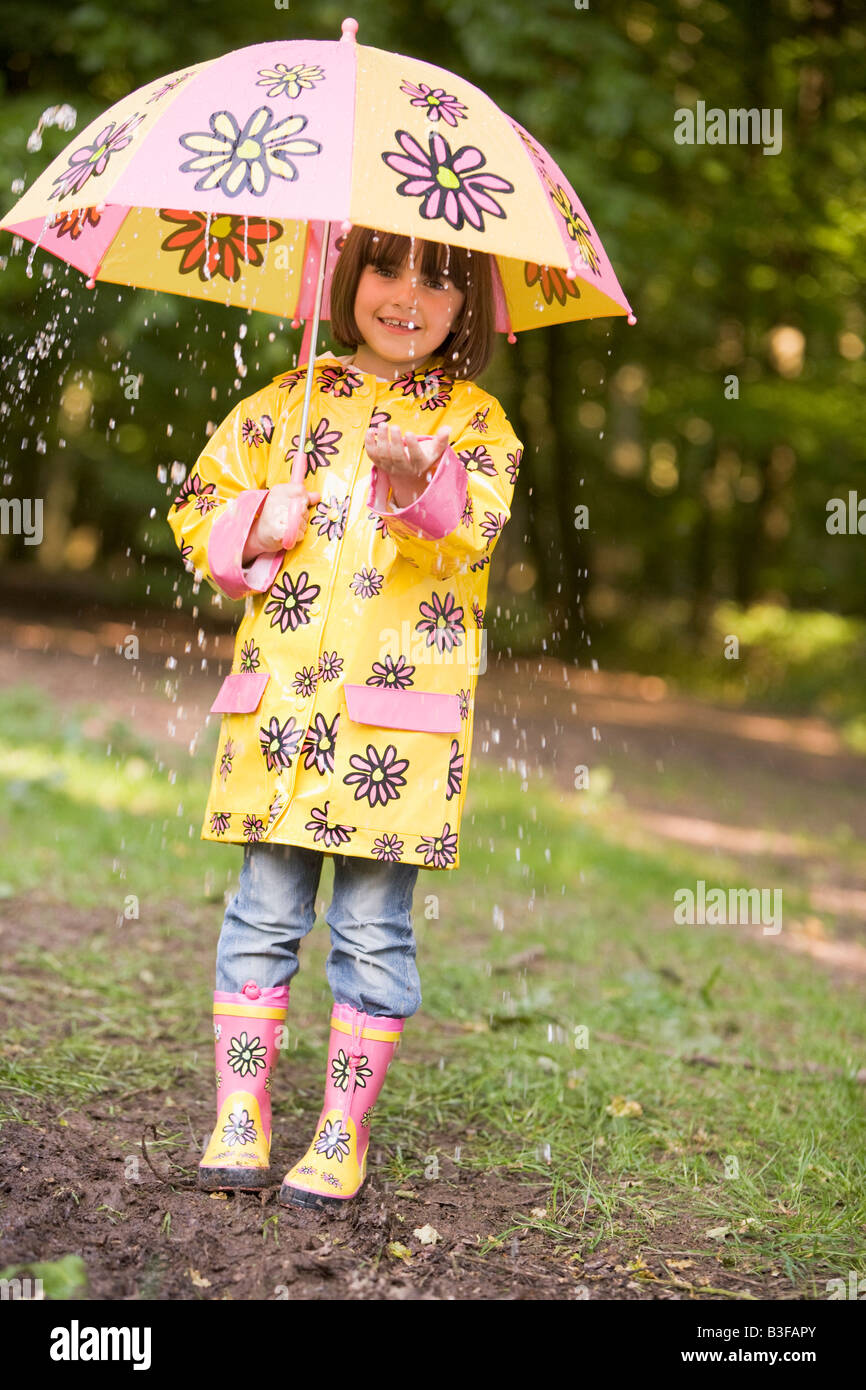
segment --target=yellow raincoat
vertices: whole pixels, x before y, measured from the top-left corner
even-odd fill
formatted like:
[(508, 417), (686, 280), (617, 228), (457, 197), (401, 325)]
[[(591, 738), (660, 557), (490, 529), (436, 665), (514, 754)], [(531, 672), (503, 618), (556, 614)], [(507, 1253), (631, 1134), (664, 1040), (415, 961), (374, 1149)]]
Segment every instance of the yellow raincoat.
[[(446, 870), (459, 867), (458, 836), (468, 777), (490, 558), (509, 511), (523, 450), (497, 400), (474, 383), (450, 378), (440, 357), (390, 383), (325, 354), (314, 363), (305, 484), (321, 494), (300, 544), (241, 566), (244, 543), (270, 486), (289, 481), (300, 428), (306, 368), (283, 373), (236, 405), (209, 440), (173, 502), (168, 519), (188, 569), (199, 570), (218, 593), (247, 600), (231, 669), (212, 708), (224, 717), (201, 838), (244, 843), (266, 841)], [(387, 475), (373, 465), (363, 444), (367, 427), (386, 421), (425, 438), (448, 425), (450, 445), (425, 491), (409, 508), (394, 509)]]

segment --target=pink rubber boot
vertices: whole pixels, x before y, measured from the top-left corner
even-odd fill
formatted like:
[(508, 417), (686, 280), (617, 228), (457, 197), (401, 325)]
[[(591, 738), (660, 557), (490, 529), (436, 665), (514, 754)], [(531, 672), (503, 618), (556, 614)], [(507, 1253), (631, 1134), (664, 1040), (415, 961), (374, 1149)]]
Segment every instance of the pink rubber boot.
[(255, 1190), (269, 1185), (272, 1180), (269, 1164), (272, 1120), (270, 1090), (272, 1073), (276, 1062), (279, 1033), (287, 1013), (289, 986), (261, 989), (254, 981), (247, 981), (241, 993), (214, 992), (213, 1012), (215, 1043), (218, 1120), (198, 1168), (198, 1185), (207, 1190), (238, 1189)]
[(302, 1159), (286, 1174), (279, 1194), (280, 1203), (307, 1206), (336, 1205), (355, 1196), (365, 1180), (372, 1111), (403, 1032), (404, 1019), (364, 1014), (345, 1004), (333, 1005), (325, 1096), (314, 1139)]

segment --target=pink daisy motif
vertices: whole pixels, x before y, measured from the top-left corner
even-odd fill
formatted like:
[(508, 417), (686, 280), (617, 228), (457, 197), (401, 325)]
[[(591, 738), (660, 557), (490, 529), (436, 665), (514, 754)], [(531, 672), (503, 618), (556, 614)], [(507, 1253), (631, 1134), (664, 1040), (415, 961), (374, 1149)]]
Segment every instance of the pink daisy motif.
[(419, 214), (426, 220), (443, 219), (457, 231), (467, 222), (478, 231), (484, 231), (484, 213), (503, 219), (506, 214), (490, 192), (514, 193), (514, 185), (496, 174), (479, 172), (487, 161), (481, 151), (473, 145), (465, 145), (453, 154), (445, 138), (436, 131), (429, 134), (429, 153), (406, 131), (396, 131), (395, 137), (404, 154), (389, 152), (382, 154), (383, 162), (396, 172), (406, 176), (396, 190), (402, 196), (423, 198)]
[(428, 120), (432, 122), (443, 121), (451, 126), (456, 126), (458, 119), (466, 119), (467, 107), (454, 96), (446, 94), (443, 88), (431, 88), (423, 82), (416, 85), (406, 80), (401, 85), (400, 90), (411, 97), (411, 105), (425, 109)]
[(446, 868), (456, 860), (457, 832), (451, 832), (450, 823), (446, 822), (438, 836), (423, 836), (420, 843), (415, 848), (415, 853), (423, 852), (425, 856), (425, 866), (437, 868)]
[(403, 774), (409, 765), (408, 759), (398, 759), (396, 746), (390, 743), (382, 754), (371, 744), (367, 744), (366, 756), (354, 755), (349, 758), (350, 766), (356, 770), (344, 776), (343, 781), (348, 785), (357, 784), (354, 793), (356, 801), (366, 797), (370, 806), (385, 805), (392, 799), (400, 799), (400, 789), (407, 781)]
[(435, 644), (439, 652), (451, 651), (454, 647), (463, 645), (462, 635), (465, 631), (463, 621), (464, 609), (456, 604), (455, 595), (449, 591), (442, 600), (437, 592), (433, 592), (429, 603), (425, 601), (419, 604), (419, 610), (423, 618), (415, 624), (415, 629), (425, 634), (427, 647)]
[(69, 156), (67, 169), (54, 181), (55, 189), (48, 197), (65, 197), (78, 192), (89, 179), (103, 174), (111, 155), (129, 145), (135, 130), (146, 117), (137, 114), (129, 117), (115, 129), (115, 123), (111, 122), (95, 137), (93, 144), (80, 147)]

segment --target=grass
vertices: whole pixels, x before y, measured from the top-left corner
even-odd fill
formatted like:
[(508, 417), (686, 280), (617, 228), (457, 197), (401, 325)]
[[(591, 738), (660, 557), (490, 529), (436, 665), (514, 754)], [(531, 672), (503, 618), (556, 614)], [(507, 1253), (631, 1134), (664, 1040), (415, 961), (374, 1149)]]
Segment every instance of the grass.
[[(627, 809), (599, 778), (595, 795), (560, 792), (539, 776), (521, 793), (519, 777), (476, 762), (464, 823), (457, 874), (420, 873), (414, 907), (424, 1001), (391, 1073), (373, 1140), (389, 1181), (417, 1187), (449, 1160), (476, 1172), (515, 1174), (548, 1190), (533, 1214), (485, 1235), (484, 1251), (533, 1230), (568, 1257), (584, 1257), (608, 1238), (632, 1250), (636, 1279), (650, 1251), (681, 1259), (708, 1253), (745, 1280), (786, 1279), (806, 1297), (823, 1297), (826, 1279), (864, 1271), (866, 1204), (863, 1091), (853, 1078), (866, 1063), (862, 1002), (858, 987), (834, 985), (809, 959), (785, 950), (783, 939), (736, 926), (675, 925), (672, 894), (700, 879), (720, 887), (760, 883), (754, 862), (629, 836)], [(26, 1118), (31, 1096), (56, 1104), (59, 1122), (100, 1096), (100, 1112), (121, 1117), (130, 1096), (153, 1095), (154, 1117), (184, 1136), (183, 1096), (199, 1092), (210, 1064), (207, 1007), (224, 894), (235, 883), (242, 850), (197, 840), (213, 748), (206, 742), (182, 770), (163, 765), (157, 752), (120, 726), (98, 741), (85, 733), (88, 710), (61, 713), (23, 688), (0, 696), (0, 834), (7, 849), (0, 892), (45, 923), (6, 946), (18, 1022), (6, 1031), (0, 1064), (0, 1117)], [(293, 986), (289, 1042), (274, 1091), (277, 1122), (308, 1115), (318, 1093), (330, 998), (323, 973), (328, 931), (321, 925), (305, 943), (304, 967)], [(76, 931), (52, 928), (51, 902), (78, 909)], [(785, 921), (808, 908), (805, 893), (785, 885)], [(839, 1075), (768, 1069), (782, 1062), (824, 1064)], [(319, 904), (329, 901), (331, 867), (326, 862)], [(129, 894), (136, 897), (138, 916), (122, 916)], [(688, 1062), (696, 1052), (715, 1059), (717, 1067)], [(168, 1093), (179, 1109), (161, 1109)]]

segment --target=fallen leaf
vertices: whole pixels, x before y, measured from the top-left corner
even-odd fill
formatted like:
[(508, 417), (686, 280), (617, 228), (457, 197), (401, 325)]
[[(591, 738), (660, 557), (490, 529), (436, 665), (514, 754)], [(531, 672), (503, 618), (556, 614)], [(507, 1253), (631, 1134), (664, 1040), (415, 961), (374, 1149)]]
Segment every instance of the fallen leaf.
[(546, 1209), (539, 1207), (535, 1207), (531, 1209), (531, 1215), (537, 1219), (544, 1219), (546, 1216)]
[(440, 1234), (431, 1224), (427, 1224), (422, 1227), (413, 1230), (413, 1235), (420, 1241), (422, 1245), (435, 1245), (441, 1238)]
[(676, 1260), (670, 1259), (666, 1262), (669, 1268), (674, 1269), (683, 1269), (693, 1267), (695, 1262), (689, 1259), (681, 1260)]
[(406, 1260), (411, 1259), (412, 1254), (411, 1250), (401, 1243), (395, 1241), (389, 1243), (387, 1247), (387, 1253), (396, 1259)]
[(718, 1240), (723, 1241), (731, 1228), (726, 1225), (710, 1229), (706, 1233), (707, 1237), (713, 1240)]
[(195, 1287), (204, 1288), (211, 1286), (211, 1281), (203, 1277), (197, 1269), (190, 1268), (187, 1272), (192, 1282)]
[(211, 1200), (228, 1201), (228, 1194), (225, 1192), (212, 1192), (210, 1195)]
[(633, 1100), (629, 1100), (622, 1096), (615, 1096), (606, 1108), (606, 1113), (615, 1117), (632, 1117), (642, 1115), (643, 1111), (639, 1102)]
[(418, 1193), (408, 1189), (399, 1189), (393, 1194), (397, 1197), (400, 1197), (418, 1199)]

